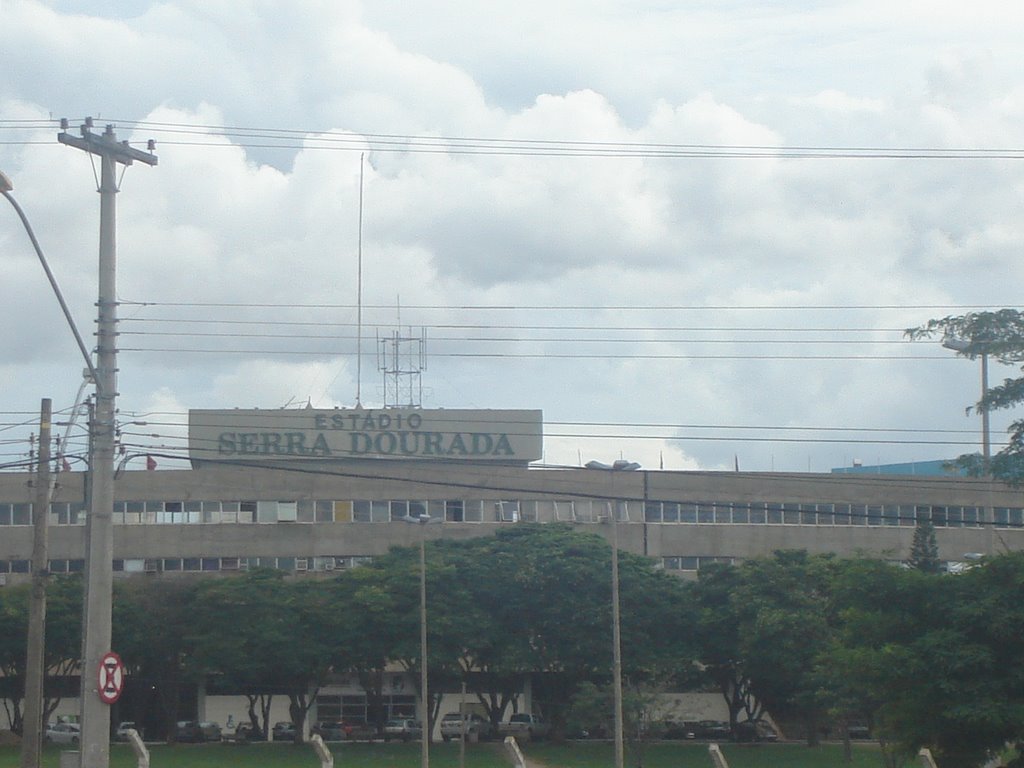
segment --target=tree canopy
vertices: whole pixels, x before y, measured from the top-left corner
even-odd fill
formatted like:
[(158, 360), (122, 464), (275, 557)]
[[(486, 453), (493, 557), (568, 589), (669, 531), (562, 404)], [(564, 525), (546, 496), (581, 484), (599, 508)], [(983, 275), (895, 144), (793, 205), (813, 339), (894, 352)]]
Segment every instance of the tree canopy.
[[(958, 356), (973, 360), (983, 356), (1003, 364), (1019, 366), (1024, 373), (1024, 312), (1012, 309), (1002, 309), (997, 311), (974, 312), (930, 320), (922, 326), (907, 329), (904, 335), (913, 340), (931, 339), (938, 336), (950, 342), (950, 346)], [(992, 457), (987, 468), (980, 453), (959, 456), (956, 463), (971, 475), (980, 476), (987, 472), (996, 478), (1015, 485), (1024, 484), (1024, 418), (1012, 422), (1008, 429), (1008, 444)], [(1024, 402), (1024, 375), (1006, 379), (986, 389), (981, 399), (967, 410), (990, 411), (1012, 408)]]

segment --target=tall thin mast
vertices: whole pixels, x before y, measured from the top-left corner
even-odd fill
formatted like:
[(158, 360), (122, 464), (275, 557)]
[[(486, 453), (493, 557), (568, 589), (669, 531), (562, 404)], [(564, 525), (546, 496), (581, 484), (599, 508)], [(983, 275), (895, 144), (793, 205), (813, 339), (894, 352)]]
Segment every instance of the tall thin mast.
[(361, 407), (362, 330), (362, 238), (364, 171), (364, 153), (361, 153), (360, 158), (358, 221), (357, 268), (357, 380), (356, 407)]

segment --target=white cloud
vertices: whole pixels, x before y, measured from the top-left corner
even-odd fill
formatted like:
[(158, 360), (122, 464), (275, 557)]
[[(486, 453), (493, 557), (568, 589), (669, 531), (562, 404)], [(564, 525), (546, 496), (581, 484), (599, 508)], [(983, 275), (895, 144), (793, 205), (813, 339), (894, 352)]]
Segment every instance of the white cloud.
[[(961, 408), (974, 397), (973, 367), (954, 361), (872, 360), (910, 353), (907, 347), (857, 341), (900, 341), (899, 329), (967, 304), (1011, 304), (1022, 289), (1019, 161), (983, 161), (631, 155), (630, 148), (846, 146), (1015, 147), (1024, 105), (1019, 39), (991, 4), (896, 7), (867, 0), (808, 8), (805, 3), (649, 4), (339, 4), (164, 2), (131, 5), (7, 0), (0, 35), (7, 73), (0, 88), (0, 167), (11, 176), (87, 339), (95, 300), (98, 202), (88, 157), (55, 144), (53, 127), (31, 131), (12, 121), (89, 114), (148, 126), (118, 125), (120, 138), (158, 138), (159, 166), (128, 168), (118, 200), (122, 407), (127, 411), (291, 404), (350, 405), (354, 396), (360, 151), (366, 151), (363, 224), (363, 402), (382, 400), (376, 338), (396, 326), (429, 326), (424, 402), (435, 407), (542, 407), (552, 421), (624, 425), (613, 438), (551, 436), (547, 459), (559, 463), (622, 455), (669, 467), (757, 468), (828, 469), (858, 451), (865, 460), (923, 458), (960, 449), (923, 443), (789, 442), (753, 426), (971, 427)], [(81, 361), (11, 211), (0, 214), (0, 296), (9, 319), (0, 338), (0, 409), (31, 413), (39, 396), (72, 397)], [(620, 149), (615, 156), (389, 151), (373, 135), (483, 138), (508, 142), (587, 142)], [(296, 129), (286, 148), (266, 146), (270, 129)], [(352, 138), (347, 152), (322, 148)], [(928, 305), (942, 309), (850, 309)], [(756, 311), (733, 306), (806, 307)], [(649, 424), (676, 425), (667, 435)]]

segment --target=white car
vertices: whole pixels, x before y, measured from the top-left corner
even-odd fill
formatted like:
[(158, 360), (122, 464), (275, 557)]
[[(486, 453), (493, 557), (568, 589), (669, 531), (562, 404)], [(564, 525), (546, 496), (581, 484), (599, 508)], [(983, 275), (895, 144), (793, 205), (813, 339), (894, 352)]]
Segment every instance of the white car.
[(141, 738), (141, 733), (134, 722), (128, 721), (122, 721), (117, 727), (114, 734), (115, 741), (128, 741), (128, 730), (137, 730)]
[(51, 743), (77, 745), (80, 741), (80, 726), (76, 723), (58, 723), (47, 727), (45, 734), (45, 739)]

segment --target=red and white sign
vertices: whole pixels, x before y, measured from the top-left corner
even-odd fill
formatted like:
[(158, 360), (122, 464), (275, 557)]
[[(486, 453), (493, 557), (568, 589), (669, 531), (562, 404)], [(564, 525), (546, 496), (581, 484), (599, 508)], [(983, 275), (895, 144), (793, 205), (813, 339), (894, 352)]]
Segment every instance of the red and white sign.
[(98, 695), (102, 702), (109, 705), (114, 704), (120, 697), (123, 691), (124, 683), (124, 666), (119, 656), (112, 651), (105, 654), (101, 659), (98, 671)]

